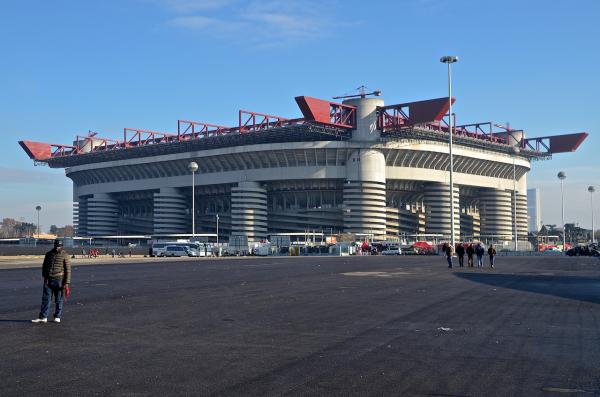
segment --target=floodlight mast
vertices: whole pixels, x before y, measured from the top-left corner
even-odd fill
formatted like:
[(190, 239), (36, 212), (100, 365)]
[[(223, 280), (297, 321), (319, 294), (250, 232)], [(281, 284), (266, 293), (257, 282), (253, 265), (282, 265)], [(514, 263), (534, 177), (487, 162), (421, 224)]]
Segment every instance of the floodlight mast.
[(450, 225), (451, 229), (451, 242), (453, 248), (456, 243), (455, 238), (455, 222), (454, 199), (453, 169), (453, 132), (454, 126), (453, 126), (452, 103), (452, 89), (451, 68), (451, 64), (458, 61), (458, 56), (444, 56), (440, 58), (440, 62), (447, 64), (448, 69), (448, 91), (449, 123), (449, 162), (450, 160), (449, 169), (450, 194), (449, 199), (450, 199), (451, 219)]

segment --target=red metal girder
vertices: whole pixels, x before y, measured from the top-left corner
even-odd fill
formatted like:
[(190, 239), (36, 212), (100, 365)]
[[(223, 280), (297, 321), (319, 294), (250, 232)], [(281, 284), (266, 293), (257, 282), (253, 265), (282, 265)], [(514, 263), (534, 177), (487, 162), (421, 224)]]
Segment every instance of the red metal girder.
[(577, 149), (589, 135), (587, 132), (577, 133), (560, 135), (541, 137), (529, 138), (524, 140), (523, 146), (532, 150), (541, 152), (545, 151), (550, 154), (570, 152), (576, 151)]
[(215, 135), (221, 135), (230, 132), (231, 128), (223, 126), (193, 121), (183, 120), (178, 120), (178, 139), (183, 140), (192, 139), (201, 136), (207, 137)]
[(47, 159), (51, 157), (52, 149), (52, 145), (48, 143), (41, 142), (27, 141), (18, 141), (19, 144), (31, 159), (38, 161)]
[(263, 130), (265, 129), (279, 127), (283, 126), (289, 119), (278, 116), (271, 115), (255, 112), (243, 110), (239, 110), (239, 132), (242, 133), (249, 131)]
[(20, 145), (32, 160), (41, 161), (47, 160), (54, 157), (66, 156), (76, 154), (78, 153), (78, 148), (74, 146), (68, 145), (56, 144), (40, 142), (26, 141), (19, 141)]
[[(421, 124), (435, 123), (439, 123), (447, 113), (449, 109), (449, 104), (448, 97), (426, 100), (385, 106), (377, 108), (378, 116), (378, 129), (385, 131), (405, 126), (409, 126)], [(456, 100), (453, 96), (452, 103)]]
[(324, 124), (332, 125), (344, 128), (355, 128), (356, 124), (356, 107), (352, 106), (306, 96), (298, 96), (295, 99), (306, 121), (312, 121)]
[(124, 128), (124, 139), (122, 145), (125, 148), (133, 146), (141, 146), (150, 144), (154, 144), (164, 142), (175, 141), (179, 139), (178, 135), (173, 134), (169, 133), (146, 130), (130, 128)]

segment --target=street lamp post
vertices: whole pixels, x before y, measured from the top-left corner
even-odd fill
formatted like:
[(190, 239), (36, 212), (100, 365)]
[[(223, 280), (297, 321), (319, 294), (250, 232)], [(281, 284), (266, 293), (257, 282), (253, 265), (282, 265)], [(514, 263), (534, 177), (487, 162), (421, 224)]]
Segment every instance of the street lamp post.
[(451, 241), (452, 247), (455, 247), (454, 203), (453, 174), (453, 127), (452, 102), (451, 64), (458, 61), (458, 56), (444, 56), (440, 58), (440, 62), (447, 64), (448, 76), (448, 95), (449, 117), (449, 156), (450, 160), (449, 171), (450, 193), (451, 225)]
[(560, 171), (557, 175), (558, 178), (561, 182), (561, 214), (563, 233), (563, 252), (565, 251), (566, 247), (566, 233), (564, 217), (564, 195), (563, 182), (566, 178), (566, 173), (562, 171)]
[(591, 215), (591, 233), (592, 233), (591, 237), (591, 241), (592, 245), (595, 241), (594, 226), (594, 213), (593, 198), (593, 194), (595, 191), (595, 187), (593, 186), (589, 186), (588, 188), (588, 192), (590, 192)]
[(196, 238), (195, 237), (195, 173), (198, 169), (198, 165), (195, 161), (191, 161), (188, 165), (188, 169), (191, 171), (192, 175), (192, 239)]
[(517, 201), (516, 178), (516, 157), (520, 152), (520, 148), (516, 145), (512, 146), (513, 160), (513, 198), (514, 202), (513, 205), (513, 209), (514, 217), (513, 215), (514, 225), (514, 250), (518, 252), (518, 239), (517, 216)]
[(217, 247), (219, 247), (219, 215), (217, 212), (216, 217), (216, 237)]
[(37, 212), (37, 238), (39, 241), (40, 235), (40, 212), (42, 208), (42, 207), (38, 205), (35, 208)]

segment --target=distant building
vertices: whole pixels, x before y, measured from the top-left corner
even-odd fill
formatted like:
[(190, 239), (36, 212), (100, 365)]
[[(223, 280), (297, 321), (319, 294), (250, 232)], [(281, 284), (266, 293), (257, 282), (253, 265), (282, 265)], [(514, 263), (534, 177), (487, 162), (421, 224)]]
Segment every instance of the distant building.
[(527, 190), (527, 201), (528, 223), (528, 228), (529, 232), (539, 232), (541, 227), (541, 214), (540, 193), (539, 188), (533, 188)]

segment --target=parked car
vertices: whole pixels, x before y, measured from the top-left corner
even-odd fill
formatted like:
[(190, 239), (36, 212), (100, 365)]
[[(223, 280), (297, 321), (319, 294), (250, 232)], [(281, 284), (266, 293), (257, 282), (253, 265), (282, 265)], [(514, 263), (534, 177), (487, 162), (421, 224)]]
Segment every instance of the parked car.
[(600, 251), (593, 247), (582, 245), (584, 246), (577, 246), (570, 249), (565, 252), (566, 255), (571, 256), (600, 256)]
[(381, 250), (381, 255), (400, 255), (402, 254), (402, 250), (400, 248), (394, 247), (390, 247), (385, 249), (382, 251)]
[(182, 246), (172, 245), (168, 245), (170, 246), (166, 246), (164, 251), (163, 256), (168, 257), (175, 257), (190, 256), (190, 252), (188, 248)]
[(164, 252), (166, 247), (168, 244), (162, 243), (155, 243), (152, 245), (150, 257), (157, 257), (164, 256)]
[(419, 253), (419, 249), (414, 247), (410, 247), (406, 248), (401, 252), (405, 255), (418, 255)]

